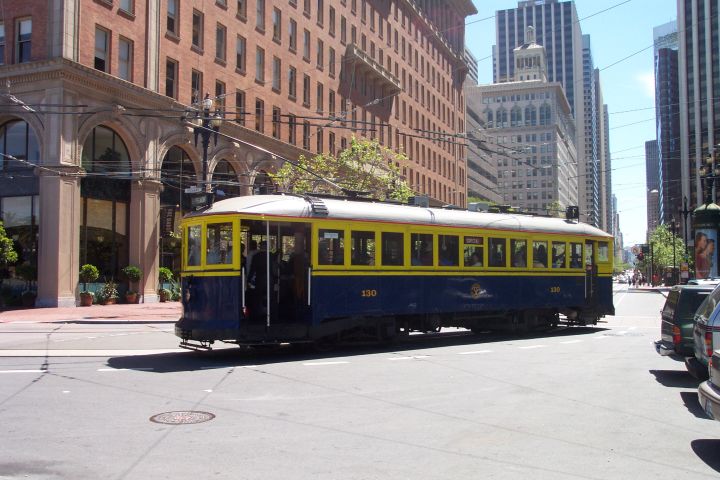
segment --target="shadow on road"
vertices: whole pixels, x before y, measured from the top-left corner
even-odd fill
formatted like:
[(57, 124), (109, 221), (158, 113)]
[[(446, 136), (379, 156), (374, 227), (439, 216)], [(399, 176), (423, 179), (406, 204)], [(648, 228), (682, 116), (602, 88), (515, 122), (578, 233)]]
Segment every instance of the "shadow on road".
[(685, 370), (649, 370), (650, 373), (655, 376), (656, 381), (666, 387), (685, 388), (697, 388), (700, 382), (690, 375), (690, 373)]
[(237, 346), (225, 345), (211, 351), (192, 351), (142, 355), (113, 357), (108, 360), (108, 365), (113, 368), (134, 369), (157, 373), (191, 371), (205, 369), (250, 366), (290, 362), (323, 360), (382, 353), (400, 353), (420, 349), (428, 349), (452, 346), (480, 346), (500, 342), (597, 334), (608, 329), (593, 327), (564, 327), (548, 332), (519, 336), (515, 335), (487, 333), (477, 334), (462, 330), (411, 336), (391, 344), (379, 345), (341, 345), (328, 352), (315, 352), (308, 346), (267, 346), (238, 348)]
[(702, 439), (698, 440), (691, 441), (691, 447), (699, 458), (715, 471), (720, 472), (720, 448), (720, 440), (714, 439)]
[[(690, 392), (681, 392), (680, 395), (683, 402), (688, 411), (693, 414), (696, 418), (707, 420), (711, 420), (705, 413), (702, 407), (699, 402), (698, 398), (697, 391)], [(717, 450), (716, 453), (717, 456)]]

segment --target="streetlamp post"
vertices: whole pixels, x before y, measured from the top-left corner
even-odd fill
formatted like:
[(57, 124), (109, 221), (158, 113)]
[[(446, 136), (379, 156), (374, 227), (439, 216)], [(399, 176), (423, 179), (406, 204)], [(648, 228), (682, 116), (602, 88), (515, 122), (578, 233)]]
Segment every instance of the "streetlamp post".
[(217, 145), (218, 132), (222, 121), (219, 112), (211, 113), (214, 104), (213, 100), (207, 92), (202, 102), (202, 110), (197, 112), (195, 117), (190, 120), (193, 125), (194, 141), (196, 148), (198, 141), (198, 136), (201, 137), (203, 157), (202, 155), (203, 171), (202, 177), (203, 187), (203, 191), (207, 192), (209, 184), (208, 173), (208, 153), (211, 135), (214, 137), (214, 145)]

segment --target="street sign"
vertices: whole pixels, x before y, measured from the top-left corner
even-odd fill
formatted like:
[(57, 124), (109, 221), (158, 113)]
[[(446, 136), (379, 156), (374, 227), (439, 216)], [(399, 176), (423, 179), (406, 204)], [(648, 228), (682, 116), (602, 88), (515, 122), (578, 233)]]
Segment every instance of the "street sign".
[(190, 194), (197, 193), (201, 192), (201, 188), (198, 186), (193, 186), (186, 188), (184, 191), (184, 193)]

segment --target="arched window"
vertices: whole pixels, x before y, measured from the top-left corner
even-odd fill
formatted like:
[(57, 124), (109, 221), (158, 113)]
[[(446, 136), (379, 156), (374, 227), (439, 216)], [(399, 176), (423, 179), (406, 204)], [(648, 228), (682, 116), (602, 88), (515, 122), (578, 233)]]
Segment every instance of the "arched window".
[(198, 182), (194, 165), (187, 153), (183, 149), (178, 146), (174, 146), (169, 149), (164, 158), (161, 165), (161, 181), (163, 185), (163, 190), (161, 194), (161, 206), (180, 206), (179, 217), (191, 209), (189, 195), (184, 192), (186, 188), (197, 185)]
[(128, 237), (131, 168), (131, 163), (126, 145), (117, 133), (108, 127), (98, 126), (88, 136), (83, 146), (82, 165), (88, 175), (81, 180), (81, 203), (82, 221), (80, 235), (80, 265), (88, 263), (96, 266), (101, 274), (101, 279), (118, 279), (120, 270), (128, 265), (129, 251)]
[(513, 127), (522, 126), (522, 109), (518, 106), (516, 106), (512, 108), (511, 113), (511, 126)]
[(84, 144), (82, 158), (82, 166), (87, 172), (100, 173), (113, 172), (115, 177), (120, 176), (131, 176), (131, 166), (127, 149), (123, 141), (112, 129), (102, 126), (97, 126), (90, 134)]
[(537, 126), (537, 111), (536, 107), (532, 105), (528, 105), (525, 109), (525, 126)]
[(497, 126), (503, 128), (508, 126), (508, 114), (507, 110), (503, 107), (502, 107), (498, 109), (497, 114)]
[(276, 190), (276, 186), (273, 182), (270, 176), (266, 172), (262, 171), (256, 175), (253, 187), (254, 194), (265, 194), (273, 192)]
[[(218, 199), (236, 197), (241, 195), (240, 187), (237, 174), (231, 164), (225, 160), (220, 160), (213, 171), (212, 178), (213, 186), (216, 188)], [(224, 195), (219, 195), (221, 191)]]
[(25, 121), (21, 120), (11, 120), (0, 127), (0, 154), (2, 154), (2, 158), (0, 158), (0, 170), (13, 169), (25, 167), (28, 165), (20, 160), (24, 160), (34, 164), (39, 160), (39, 149), (37, 139), (33, 131)]
[(494, 123), (494, 115), (493, 110), (489, 109), (488, 108), (485, 112), (486, 117), (487, 125), (488, 128), (492, 128), (495, 126)]
[(549, 125), (551, 121), (551, 109), (549, 105), (550, 104), (545, 103), (539, 108), (540, 114), (540, 125)]

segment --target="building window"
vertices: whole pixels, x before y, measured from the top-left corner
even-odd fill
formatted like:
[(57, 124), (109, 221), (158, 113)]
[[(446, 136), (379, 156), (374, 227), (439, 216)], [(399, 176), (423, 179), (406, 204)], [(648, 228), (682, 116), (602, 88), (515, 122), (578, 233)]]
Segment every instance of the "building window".
[(323, 26), (324, 20), (324, 1), (322, 0), (317, 0), (317, 25), (321, 27)]
[(311, 14), (310, 0), (303, 0), (303, 11), (304, 15), (308, 16), (308, 18)]
[(109, 61), (108, 57), (109, 49), (109, 32), (99, 27), (96, 27), (95, 34), (95, 45), (94, 68), (100, 71), (107, 72), (109, 71)]
[(273, 57), (272, 87), (274, 91), (280, 92), (281, 88), (281, 60), (277, 57)]
[(296, 143), (296, 131), (297, 119), (295, 115), (288, 115), (288, 142), (293, 145), (297, 144)]
[(199, 103), (200, 99), (200, 93), (202, 90), (202, 72), (193, 69), (191, 73), (191, 95), (192, 103), (195, 104)]
[(322, 40), (318, 39), (317, 42), (317, 67), (320, 71), (324, 69), (324, 44)]
[(197, 48), (202, 49), (203, 45), (203, 13), (193, 9), (192, 24), (192, 45)]
[(310, 77), (306, 74), (304, 74), (303, 81), (303, 105), (307, 107), (311, 106), (310, 105)]
[(273, 40), (279, 43), (281, 42), (281, 32), (282, 16), (281, 12), (278, 8), (274, 8), (272, 16), (273, 30)]
[(294, 53), (297, 48), (297, 24), (295, 20), (291, 19), (289, 21), (289, 47), (290, 51)]
[(290, 66), (288, 72), (288, 86), (289, 98), (294, 100), (296, 97), (297, 72), (295, 67)]
[(256, 7), (256, 28), (262, 31), (266, 30), (265, 29), (265, 0), (257, 0)]
[(216, 27), (216, 59), (224, 63), (226, 60), (227, 30), (224, 25), (218, 23)]
[(166, 76), (165, 95), (172, 98), (177, 99), (177, 87), (178, 65), (177, 61), (176, 61), (167, 57), (166, 62)]
[(279, 107), (274, 106), (272, 112), (272, 137), (280, 139), (281, 123), (281, 111)]
[(335, 93), (331, 88), (329, 91), (329, 112), (328, 112), (330, 117), (334, 117), (335, 115)]
[(178, 0), (168, 0), (167, 5), (167, 11), (166, 24), (167, 32), (175, 36), (179, 35), (178, 34)]
[[(39, 149), (37, 139), (33, 131), (25, 121), (19, 120), (12, 120), (0, 127), (0, 153), (11, 156), (18, 159), (28, 161), (34, 164), (38, 162), (39, 158)], [(0, 170), (13, 169), (17, 167), (23, 167), (24, 165), (8, 157), (0, 156)]]
[(264, 77), (265, 54), (264, 49), (260, 48), (261, 47), (256, 47), (256, 66), (255, 64), (256, 73), (255, 80), (259, 82), (264, 83), (265, 75)]
[(303, 122), (303, 147), (306, 151), (310, 149), (310, 124), (308, 121), (304, 121), (306, 122)]
[(317, 85), (317, 91), (316, 102), (317, 110), (318, 114), (323, 112), (323, 107), (324, 101), (323, 103), (324, 95), (324, 89), (323, 84), (322, 84), (318, 82)]
[(128, 81), (132, 81), (133, 53), (133, 42), (120, 36), (118, 46), (118, 76), (123, 79)]
[(317, 131), (316, 132), (316, 152), (318, 153), (322, 153), (323, 151), (323, 132), (322, 127), (318, 127)]
[(264, 131), (264, 101), (256, 97), (255, 108), (255, 130), (261, 133), (265, 132)]
[(329, 70), (329, 76), (332, 78), (336, 77), (335, 76), (335, 52), (334, 48), (330, 47), (329, 50), (329, 62), (328, 66)]
[(309, 62), (310, 60), (310, 33), (308, 30), (304, 30), (304, 39), (303, 54), (303, 58), (304, 60)]
[(225, 116), (226, 94), (226, 86), (224, 82), (216, 80), (215, 91), (215, 107), (217, 112), (224, 118)]
[(237, 90), (235, 95), (236, 113), (236, 122), (244, 126), (245, 124), (245, 116), (246, 96), (245, 92), (241, 90)]
[(347, 33), (346, 18), (343, 16), (341, 16), (340, 25), (340, 40), (342, 45), (345, 45), (347, 42)]
[(133, 0), (120, 0), (119, 4), (119, 8), (120, 10), (130, 14), (134, 14), (134, 4)]
[(334, 37), (335, 35), (335, 28), (336, 18), (335, 9), (331, 6), (329, 10), (329, 34)]
[(332, 131), (329, 134), (329, 148), (330, 154), (334, 156), (336, 154), (335, 135)]
[(238, 36), (236, 40), (236, 69), (244, 74), (246, 70), (246, 40), (243, 36)]
[(242, 20), (245, 21), (247, 18), (247, 0), (237, 0), (237, 11), (236, 16)]

